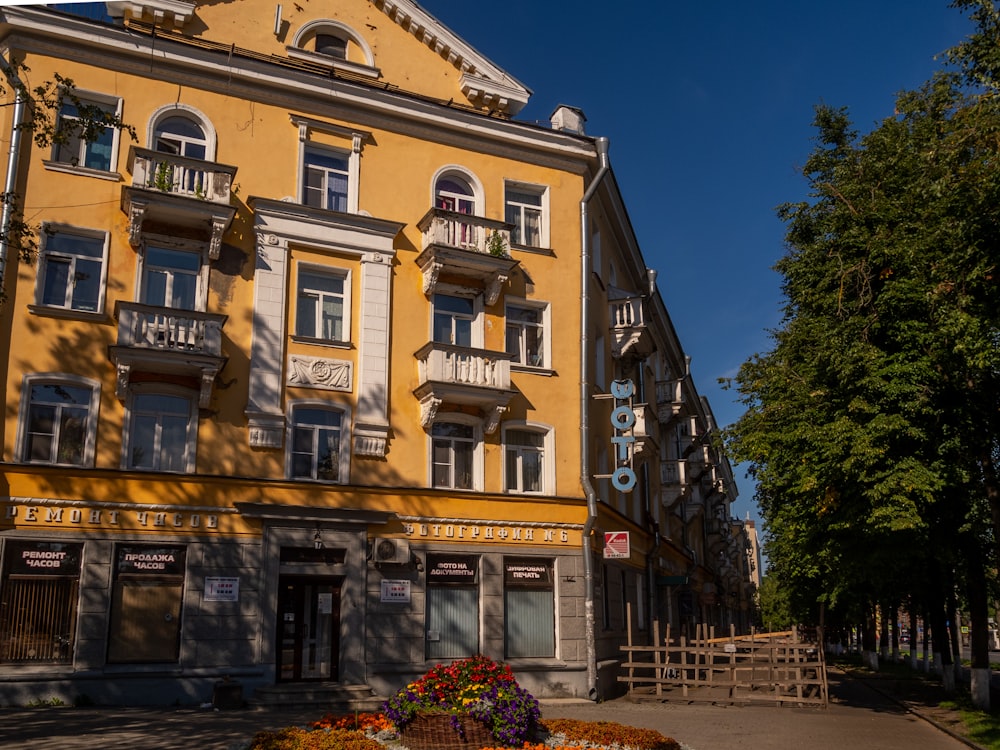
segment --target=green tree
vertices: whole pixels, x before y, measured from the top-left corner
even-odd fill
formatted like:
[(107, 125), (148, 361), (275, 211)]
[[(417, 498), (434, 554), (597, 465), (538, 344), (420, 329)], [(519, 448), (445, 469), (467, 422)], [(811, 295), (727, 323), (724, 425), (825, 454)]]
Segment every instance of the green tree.
[[(804, 168), (811, 199), (780, 207), (789, 252), (776, 265), (784, 280), (785, 314), (771, 351), (745, 362), (735, 382), (747, 411), (728, 433), (731, 455), (750, 464), (769, 535), (768, 556), (795, 601), (800, 595), (824, 604), (872, 611), (877, 602), (896, 601), (919, 586), (931, 587), (932, 611), (943, 614), (950, 582), (956, 573), (974, 592), (985, 589), (973, 576), (996, 554), (991, 539), (1000, 538), (1000, 494), (996, 492), (997, 378), (1000, 373), (1000, 296), (996, 275), (1000, 221), (1000, 111), (994, 89), (981, 83), (994, 80), (994, 56), (979, 61), (982, 38), (997, 41), (998, 16), (992, 2), (958, 2), (957, 7), (972, 8), (980, 32), (949, 56), (959, 70), (943, 71), (918, 90), (899, 95), (895, 114), (863, 137), (854, 130), (845, 110), (821, 105), (816, 111), (817, 145)], [(977, 603), (972, 622), (985, 632), (985, 610)], [(989, 657), (980, 649), (973, 662)]]

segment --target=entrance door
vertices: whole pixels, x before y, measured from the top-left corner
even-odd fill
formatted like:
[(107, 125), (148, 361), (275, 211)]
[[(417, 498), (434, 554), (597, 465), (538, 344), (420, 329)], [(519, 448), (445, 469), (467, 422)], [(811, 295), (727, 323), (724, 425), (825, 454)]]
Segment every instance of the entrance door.
[(318, 680), (338, 680), (340, 593), (342, 579), (316, 576), (279, 576), (278, 614), (277, 679), (282, 682)]

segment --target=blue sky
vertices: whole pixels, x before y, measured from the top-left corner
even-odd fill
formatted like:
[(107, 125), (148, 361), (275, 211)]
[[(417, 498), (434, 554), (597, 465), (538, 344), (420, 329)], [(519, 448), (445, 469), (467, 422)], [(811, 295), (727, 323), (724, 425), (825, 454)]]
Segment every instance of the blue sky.
[[(808, 188), (800, 170), (813, 146), (812, 117), (816, 103), (847, 107), (858, 131), (866, 132), (892, 113), (896, 92), (918, 86), (943, 65), (938, 55), (971, 32), (971, 23), (944, 0), (841, 0), (835, 3), (785, 0), (693, 2), (661, 1), (610, 3), (561, 0), (420, 0), (420, 5), (535, 93), (517, 119), (545, 121), (558, 104), (574, 105), (585, 111), (587, 134), (610, 138), (610, 158), (648, 266), (658, 271), (658, 285), (687, 354), (698, 389), (709, 400), (719, 425), (731, 424), (743, 412), (732, 391), (721, 390), (717, 379), (734, 376), (743, 360), (771, 348), (768, 334), (781, 320), (780, 278), (771, 268), (784, 253), (784, 228), (773, 210), (781, 203), (805, 200)], [(740, 495), (733, 507), (733, 516), (757, 518), (752, 481), (736, 466)]]

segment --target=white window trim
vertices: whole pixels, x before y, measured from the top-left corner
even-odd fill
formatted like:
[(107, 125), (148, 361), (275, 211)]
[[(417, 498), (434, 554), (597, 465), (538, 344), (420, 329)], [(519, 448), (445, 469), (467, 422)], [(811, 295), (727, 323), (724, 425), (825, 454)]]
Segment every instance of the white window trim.
[[(350, 484), (350, 459), (352, 443), (351, 433), (352, 417), (351, 407), (345, 404), (317, 399), (297, 399), (289, 401), (287, 414), (285, 441), (285, 477), (291, 481), (316, 483), (329, 485)], [(295, 413), (297, 408), (315, 408), (331, 411), (338, 411), (341, 415), (341, 442), (339, 456), (338, 481), (334, 481), (292, 476), (292, 450), (293, 442), (292, 438), (295, 426)]]
[(201, 261), (196, 292), (195, 312), (205, 312), (207, 308), (210, 264), (208, 253), (209, 248), (208, 243), (149, 233), (144, 233), (139, 249), (135, 283), (135, 299), (137, 303), (145, 304), (142, 300), (145, 294), (144, 281), (144, 274), (146, 262), (146, 250), (149, 245), (166, 249), (199, 254)]
[(434, 485), (433, 444), (434, 438), (432, 428), (426, 430), (427, 462), (427, 486), (432, 489), (438, 489), (457, 492), (484, 492), (484, 447), (483, 424), (482, 419), (469, 415), (457, 412), (439, 414), (435, 420), (436, 423), (453, 423), (473, 426), (473, 440), (472, 489), (438, 487)]
[[(59, 145), (53, 143), (50, 153), (50, 160), (43, 162), (45, 167), (50, 169), (105, 177), (117, 172), (119, 147), (120, 149), (121, 129), (111, 126), (112, 136), (111, 157), (109, 167), (107, 171), (90, 168), (80, 165), (75, 165), (57, 160)], [(111, 105), (115, 115), (121, 118), (123, 110), (123, 99), (117, 96), (76, 88), (72, 91), (80, 100), (86, 103), (90, 103)], [(57, 120), (60, 114), (56, 112)]]
[(536, 366), (525, 363), (511, 361), (511, 369), (519, 371), (536, 372), (541, 371), (552, 372), (552, 324), (551, 305), (548, 301), (530, 300), (525, 298), (506, 296), (505, 301), (505, 323), (504, 332), (505, 340), (504, 344), (506, 349), (506, 326), (507, 308), (511, 306), (535, 309), (542, 311), (542, 330), (543, 364)]
[[(93, 468), (95, 457), (95, 449), (101, 386), (100, 381), (82, 376), (57, 372), (27, 374), (23, 377), (21, 391), (15, 445), (15, 455), (17, 463), (29, 463), (37, 465), (79, 466)], [(69, 386), (92, 389), (88, 412), (83, 460), (82, 464), (67, 464), (32, 462), (23, 460), (28, 428), (27, 420), (30, 403), (30, 394), (32, 386), (48, 383), (63, 383)]]
[(439, 294), (446, 296), (461, 297), (473, 300), (473, 318), (471, 328), (471, 348), (480, 349), (485, 348), (484, 337), (484, 326), (485, 312), (483, 295), (470, 290), (469, 288), (450, 284), (438, 284), (430, 298), (431, 304), (431, 312), (428, 322), (428, 341), (433, 341), (433, 325), (434, 311), (433, 296)]
[(347, 156), (348, 164), (347, 213), (357, 214), (359, 210), (360, 162), (360, 145), (356, 144), (350, 149), (323, 144), (300, 137), (300, 141), (297, 174), (297, 203), (305, 205), (305, 176), (306, 154), (307, 150), (312, 151), (324, 152), (339, 156)]
[(548, 186), (512, 180), (504, 180), (504, 210), (506, 214), (507, 198), (507, 190), (513, 190), (538, 195), (541, 199), (539, 208), (541, 213), (540, 230), (540, 244), (536, 246), (519, 243), (513, 247), (518, 248), (526, 248), (538, 250), (543, 250), (551, 248), (550, 231), (550, 191)]
[(217, 142), (217, 133), (210, 119), (198, 109), (182, 103), (174, 103), (161, 107), (153, 112), (148, 121), (147, 126), (146, 142), (149, 149), (155, 149), (155, 132), (160, 122), (167, 118), (176, 116), (185, 117), (195, 122), (200, 126), (205, 136), (206, 144), (206, 154), (205, 161), (214, 162), (216, 158)]
[[(150, 382), (129, 384), (128, 395), (125, 402), (123, 425), (122, 450), (120, 468), (125, 471), (134, 471), (148, 473), (184, 474), (194, 474), (196, 469), (198, 428), (199, 424), (198, 393), (190, 389), (165, 383)], [(174, 472), (157, 469), (147, 469), (130, 466), (129, 457), (131, 450), (132, 414), (134, 397), (138, 394), (158, 394), (188, 398), (190, 405), (186, 442), (187, 461), (180, 471)]]
[(344, 303), (343, 325), (344, 337), (338, 340), (328, 339), (320, 337), (308, 337), (293, 333), (292, 340), (328, 346), (341, 347), (352, 344), (352, 288), (353, 276), (350, 269), (337, 266), (330, 266), (308, 262), (296, 262), (294, 292), (294, 303), (295, 317), (292, 327), (293, 332), (297, 329), (298, 321), (298, 297), (300, 288), (299, 279), (302, 271), (314, 274), (341, 278), (344, 283), (343, 305)]
[(467, 182), (473, 192), (474, 209), (471, 215), (479, 217), (484, 217), (485, 193), (481, 180), (470, 170), (457, 164), (451, 164), (440, 167), (431, 178), (430, 189), (430, 206), (436, 206), (437, 186), (439, 180), (454, 177)]
[[(110, 234), (105, 231), (57, 223), (46, 223), (42, 225), (41, 244), (38, 257), (38, 273), (36, 274), (33, 312), (54, 312), (66, 317), (77, 316), (84, 318), (96, 316), (103, 316), (105, 308), (109, 256)], [(41, 300), (44, 286), (46, 248), (49, 235), (58, 232), (99, 240), (103, 243), (103, 249), (99, 297), (96, 311), (84, 311), (61, 306), (44, 305)]]
[[(507, 420), (502, 423), (501, 444), (501, 485), (504, 489), (504, 493), (518, 495), (556, 495), (555, 448), (555, 430), (553, 426), (546, 424), (521, 420)], [(510, 489), (506, 486), (507, 468), (507, 440), (506, 436), (508, 429), (518, 431), (525, 431), (543, 434), (543, 471), (542, 475), (543, 487), (542, 492), (531, 492)]]

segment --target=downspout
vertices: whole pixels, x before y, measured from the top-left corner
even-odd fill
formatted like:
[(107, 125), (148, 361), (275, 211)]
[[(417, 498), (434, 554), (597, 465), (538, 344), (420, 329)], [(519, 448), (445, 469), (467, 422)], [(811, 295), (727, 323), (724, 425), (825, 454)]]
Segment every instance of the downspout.
[(597, 496), (591, 480), (589, 410), (590, 400), (589, 365), (592, 358), (590, 335), (589, 279), (591, 272), (591, 235), (589, 223), (589, 203), (609, 169), (608, 154), (608, 137), (596, 138), (596, 145), (600, 167), (584, 194), (580, 203), (581, 237), (581, 300), (580, 397), (581, 481), (587, 500), (587, 517), (582, 533), (582, 551), (585, 586), (585, 635), (587, 654), (587, 676), (588, 698), (594, 701), (599, 700), (597, 667), (594, 596), (594, 568), (590, 538), (597, 516)]
[[(6, 284), (6, 269), (10, 242), (8, 240), (13, 207), (9, 197), (16, 190), (19, 168), (19, 156), (21, 149), (21, 138), (23, 130), (20, 126), (26, 109), (26, 100), (21, 87), (17, 87), (17, 93), (13, 112), (12, 127), (7, 167), (4, 185), (2, 212), (0, 216), (0, 289)], [(8, 76), (19, 83), (12, 67), (1, 54), (0, 63), (9, 72)]]

